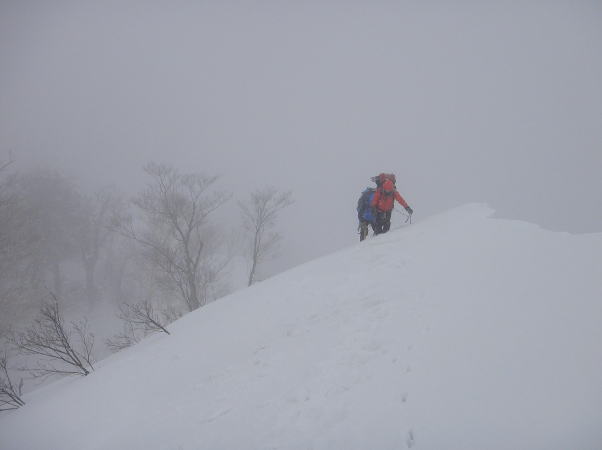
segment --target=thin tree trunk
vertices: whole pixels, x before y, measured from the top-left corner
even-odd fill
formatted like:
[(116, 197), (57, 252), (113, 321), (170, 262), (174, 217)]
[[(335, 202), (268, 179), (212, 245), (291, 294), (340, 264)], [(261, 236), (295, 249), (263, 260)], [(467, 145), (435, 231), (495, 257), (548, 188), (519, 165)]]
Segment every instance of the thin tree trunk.
[(249, 286), (251, 286), (253, 284), (254, 280), (257, 262), (257, 258), (255, 256), (253, 257), (252, 266), (249, 274), (248, 285)]
[(188, 287), (189, 295), (188, 304), (190, 311), (200, 308), (200, 302), (198, 296), (198, 292), (195, 274), (193, 272), (189, 272), (187, 277), (188, 281)]
[(97, 292), (95, 284), (95, 263), (89, 262), (84, 265), (86, 276), (86, 292), (88, 299), (90, 303), (94, 303), (97, 299)]
[(248, 285), (249, 286), (253, 285), (257, 264), (258, 260), (259, 246), (259, 231), (255, 232), (254, 240), (254, 244), (252, 258), (252, 266), (249, 274)]

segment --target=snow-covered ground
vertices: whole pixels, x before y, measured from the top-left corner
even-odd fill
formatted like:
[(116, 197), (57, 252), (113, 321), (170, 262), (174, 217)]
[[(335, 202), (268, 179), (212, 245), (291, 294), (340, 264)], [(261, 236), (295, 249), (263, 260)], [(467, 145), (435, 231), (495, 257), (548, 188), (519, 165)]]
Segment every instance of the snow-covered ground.
[(62, 380), (26, 396), (26, 408), (0, 416), (0, 446), (1, 450), (184, 449), (487, 449), (598, 450), (602, 448), (602, 234), (578, 235), (549, 232), (531, 224), (490, 218), (493, 212), (483, 205), (467, 205), (304, 265), (228, 297), (187, 316), (171, 326), (172, 336), (157, 335), (104, 361), (91, 376)]

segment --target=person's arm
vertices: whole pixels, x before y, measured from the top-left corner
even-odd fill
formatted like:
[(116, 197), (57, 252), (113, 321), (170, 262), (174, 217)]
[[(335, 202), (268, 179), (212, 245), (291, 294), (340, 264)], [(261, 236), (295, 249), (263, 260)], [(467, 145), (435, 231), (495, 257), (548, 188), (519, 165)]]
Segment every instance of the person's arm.
[(407, 203), (404, 199), (399, 193), (398, 191), (395, 191), (395, 199), (407, 210), (409, 207)]

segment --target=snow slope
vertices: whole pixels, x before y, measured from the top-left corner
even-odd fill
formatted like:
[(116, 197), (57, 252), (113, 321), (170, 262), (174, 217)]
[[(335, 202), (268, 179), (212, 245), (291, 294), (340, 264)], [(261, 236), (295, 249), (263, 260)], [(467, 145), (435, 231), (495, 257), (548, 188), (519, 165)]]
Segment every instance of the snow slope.
[(158, 335), (108, 359), (90, 377), (64, 380), (28, 395), (26, 408), (0, 417), (0, 446), (1, 450), (184, 449), (581, 449), (602, 449), (602, 234), (576, 235), (549, 232), (530, 224), (490, 218), (492, 211), (482, 205), (467, 205), (304, 265), (216, 302), (172, 324), (172, 336)]

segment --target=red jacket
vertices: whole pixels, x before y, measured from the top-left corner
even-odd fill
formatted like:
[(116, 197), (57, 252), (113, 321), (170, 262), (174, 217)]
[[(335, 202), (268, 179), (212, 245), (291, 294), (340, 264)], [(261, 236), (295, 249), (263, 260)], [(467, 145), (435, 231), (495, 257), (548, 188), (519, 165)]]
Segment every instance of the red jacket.
[(371, 202), (371, 206), (382, 212), (387, 212), (392, 210), (394, 206), (394, 199), (398, 201), (405, 209), (409, 206), (396, 189), (391, 195), (386, 195), (380, 187), (376, 192)]

